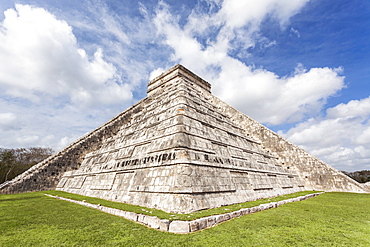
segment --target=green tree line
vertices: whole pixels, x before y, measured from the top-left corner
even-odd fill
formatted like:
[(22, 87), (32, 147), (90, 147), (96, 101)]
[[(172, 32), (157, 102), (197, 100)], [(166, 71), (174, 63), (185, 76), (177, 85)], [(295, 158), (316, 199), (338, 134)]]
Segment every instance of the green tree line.
[(50, 148), (32, 147), (30, 148), (22, 148), (10, 149), (0, 148), (0, 183), (10, 180), (22, 173), (34, 165), (45, 159), (55, 152)]
[(363, 171), (347, 172), (343, 171), (343, 173), (360, 183), (365, 183), (370, 181), (370, 170), (361, 170)]

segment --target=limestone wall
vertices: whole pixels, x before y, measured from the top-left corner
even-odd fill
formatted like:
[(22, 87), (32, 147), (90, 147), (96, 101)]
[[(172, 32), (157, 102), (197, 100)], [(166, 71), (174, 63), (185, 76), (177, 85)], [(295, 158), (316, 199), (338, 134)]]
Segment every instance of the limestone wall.
[(67, 171), (77, 170), (80, 166), (85, 155), (100, 148), (102, 144), (102, 140), (108, 138), (118, 132), (122, 125), (130, 120), (133, 113), (141, 110), (141, 104), (144, 99), (139, 102), (118, 115), (106, 123), (84, 136), (61, 151), (53, 155), (47, 159), (32, 167), (12, 180), (4, 183), (0, 185), (0, 193), (6, 194), (13, 193), (37, 191), (55, 189), (63, 174)]
[(293, 171), (299, 175), (307, 190), (329, 191), (350, 192), (370, 192), (370, 190), (344, 174), (308, 153), (304, 150), (286, 140), (271, 130), (237, 110), (230, 106), (213, 95), (210, 95), (210, 101), (229, 117), (238, 126), (244, 129), (245, 133), (248, 135), (258, 139), (266, 149), (273, 153), (276, 153), (279, 157), (279, 163), (285, 168)]
[(185, 71), (185, 76), (178, 71), (174, 73), (164, 73), (165, 80), (158, 78), (158, 83), (152, 83), (154, 89), (141, 105), (142, 110), (132, 115), (131, 121), (124, 124), (116, 134), (102, 140), (101, 148), (86, 154), (81, 166), (78, 170), (66, 172), (57, 187), (58, 190), (160, 209), (167, 212), (184, 213), (225, 205), (296, 192), (305, 189), (297, 175), (278, 164), (276, 155), (263, 149), (261, 143), (245, 135), (242, 129), (234, 124), (230, 119), (207, 100), (211, 93), (194, 82), (194, 78)]

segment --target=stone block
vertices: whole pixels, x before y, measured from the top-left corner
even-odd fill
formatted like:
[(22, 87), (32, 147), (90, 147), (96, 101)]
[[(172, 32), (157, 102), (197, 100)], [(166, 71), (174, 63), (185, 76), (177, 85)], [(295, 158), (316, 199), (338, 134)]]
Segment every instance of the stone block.
[(147, 219), (147, 225), (151, 228), (155, 229), (159, 229), (160, 227), (160, 219), (158, 217), (152, 216), (148, 216), (146, 217)]
[(194, 232), (200, 230), (199, 227), (199, 222), (196, 220), (191, 221), (189, 222), (190, 232)]
[(138, 214), (137, 217), (137, 222), (147, 225), (146, 217), (148, 217), (146, 215), (142, 214)]
[(241, 216), (241, 212), (239, 211), (235, 211), (230, 213), (232, 218), (236, 218), (240, 216)]
[(231, 217), (230, 213), (228, 213), (224, 214), (224, 216), (226, 221), (231, 219)]
[(250, 214), (250, 208), (246, 208), (238, 210), (241, 212), (241, 215), (245, 215)]
[(207, 218), (207, 227), (214, 227), (212, 226), (216, 225), (216, 216), (210, 216), (208, 217)]
[(169, 229), (170, 221), (166, 219), (161, 219), (159, 222), (159, 229), (163, 231), (168, 231)]
[(222, 222), (226, 221), (226, 219), (225, 214), (221, 214), (223, 215), (217, 215), (216, 218), (216, 224), (218, 224)]
[(118, 215), (116, 216), (125, 217), (126, 213), (125, 211), (119, 210), (118, 214), (116, 214)]
[(260, 211), (260, 210), (258, 206), (256, 206), (251, 208), (250, 209), (250, 213), (255, 213)]
[(117, 215), (119, 215), (121, 210), (113, 208), (112, 209), (111, 214), (119, 216)]
[(172, 221), (169, 226), (169, 230), (168, 231), (172, 233), (184, 234), (189, 233), (190, 230), (189, 223), (188, 221), (184, 221), (174, 220), (176, 221)]
[(196, 220), (198, 222), (199, 230), (201, 230), (207, 228), (208, 222), (209, 221), (205, 218), (201, 218)]
[(126, 212), (125, 216), (126, 214), (125, 218), (130, 220), (133, 221), (137, 222), (138, 220), (138, 214), (137, 214), (133, 212)]

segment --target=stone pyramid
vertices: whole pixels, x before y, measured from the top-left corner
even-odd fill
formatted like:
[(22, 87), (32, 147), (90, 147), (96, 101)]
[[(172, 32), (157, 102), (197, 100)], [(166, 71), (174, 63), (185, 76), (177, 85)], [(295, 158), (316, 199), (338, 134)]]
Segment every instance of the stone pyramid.
[(220, 100), (211, 94), (210, 84), (182, 66), (176, 65), (148, 83), (148, 96), (100, 127), (77, 141), (62, 151), (6, 184), (1, 185), (2, 193), (54, 189), (164, 210), (175, 213), (189, 213), (194, 211), (306, 190), (366, 192), (366, 188), (278, 135)]

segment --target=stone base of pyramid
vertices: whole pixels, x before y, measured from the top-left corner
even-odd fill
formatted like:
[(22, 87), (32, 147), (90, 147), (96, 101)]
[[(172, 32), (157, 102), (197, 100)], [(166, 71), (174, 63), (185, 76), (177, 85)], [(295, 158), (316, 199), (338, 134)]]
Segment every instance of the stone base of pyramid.
[(286, 194), (304, 190), (304, 186), (300, 185), (297, 178), (289, 174), (274, 172), (265, 172), (240, 169), (231, 169), (215, 167), (184, 164), (168, 164), (163, 166), (140, 169), (122, 172), (116, 172), (93, 175), (81, 175), (65, 174), (58, 186), (57, 189), (68, 192), (147, 207), (160, 209), (167, 212), (176, 213), (189, 213), (203, 209), (212, 208)]

